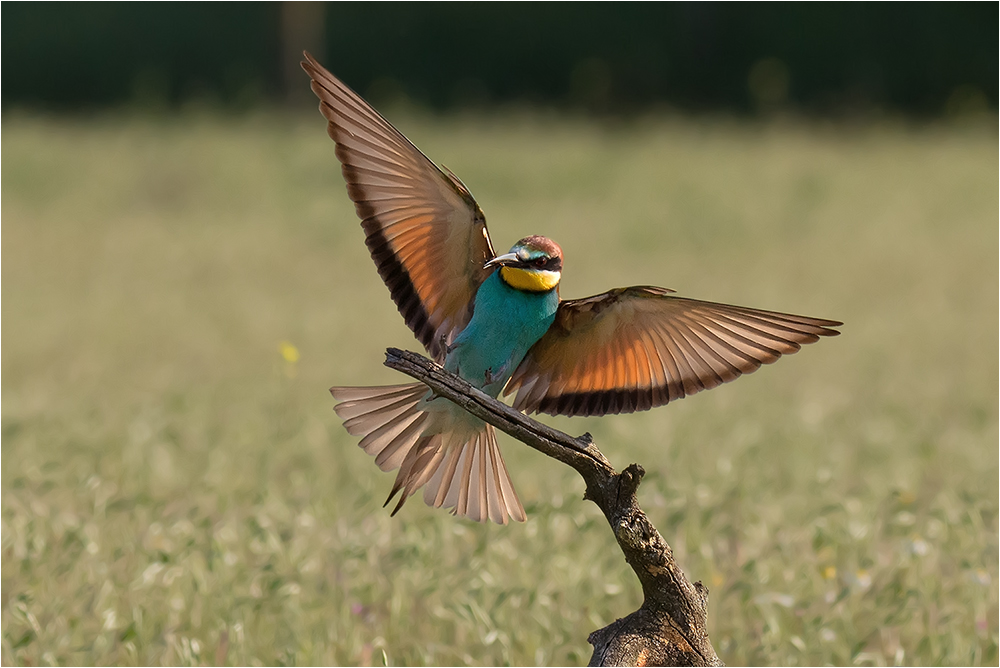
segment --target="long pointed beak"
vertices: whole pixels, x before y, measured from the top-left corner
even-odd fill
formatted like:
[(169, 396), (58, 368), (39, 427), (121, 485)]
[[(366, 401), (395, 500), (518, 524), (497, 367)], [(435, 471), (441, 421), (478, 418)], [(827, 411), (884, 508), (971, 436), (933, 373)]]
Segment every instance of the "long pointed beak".
[(499, 265), (503, 265), (510, 262), (516, 262), (520, 261), (516, 253), (509, 253), (497, 256), (485, 263), (484, 268), (488, 268)]

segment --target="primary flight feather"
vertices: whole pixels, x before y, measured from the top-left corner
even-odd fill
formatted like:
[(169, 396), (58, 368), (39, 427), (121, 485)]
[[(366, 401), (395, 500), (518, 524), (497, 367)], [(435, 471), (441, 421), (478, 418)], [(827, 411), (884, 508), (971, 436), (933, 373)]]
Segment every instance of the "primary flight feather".
[[(365, 101), (305, 53), (304, 67), (320, 105), (373, 259), (405, 321), (434, 359), (491, 396), (514, 394), (515, 409), (574, 416), (615, 414), (646, 410), (735, 379), (836, 331), (840, 322), (682, 298), (656, 287), (619, 288), (581, 300), (561, 300), (557, 291), (563, 262), (561, 247), (543, 236), (524, 237), (502, 256), (494, 253), (482, 211), (460, 179), (435, 165)], [(390, 387), (332, 387), (337, 413), (383, 471), (400, 469), (386, 504), (398, 493), (397, 512), (408, 497), (423, 488), (425, 502), (480, 521), (524, 521), (525, 513), (511, 482), (492, 428), (446, 399), (436, 397), (422, 383)]]

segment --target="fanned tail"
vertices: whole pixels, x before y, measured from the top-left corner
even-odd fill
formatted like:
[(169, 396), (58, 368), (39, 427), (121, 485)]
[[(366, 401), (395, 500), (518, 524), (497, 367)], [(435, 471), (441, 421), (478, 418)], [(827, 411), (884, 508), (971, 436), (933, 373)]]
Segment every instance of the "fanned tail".
[(450, 410), (428, 412), (423, 401), (429, 390), (421, 383), (403, 385), (372, 387), (334, 387), (330, 391), (339, 402), (334, 408), (350, 434), (363, 437), (359, 446), (375, 458), (376, 464), (384, 471), (400, 469), (385, 505), (399, 492), (400, 498), (392, 513), (397, 513), (408, 497), (424, 486), (424, 502), (434, 507), (452, 508), (454, 513), (481, 522), (489, 519), (499, 524), (507, 524), (509, 518), (525, 522), (526, 515), (514, 489), (498, 446), (494, 427), (480, 422), (454, 418)]

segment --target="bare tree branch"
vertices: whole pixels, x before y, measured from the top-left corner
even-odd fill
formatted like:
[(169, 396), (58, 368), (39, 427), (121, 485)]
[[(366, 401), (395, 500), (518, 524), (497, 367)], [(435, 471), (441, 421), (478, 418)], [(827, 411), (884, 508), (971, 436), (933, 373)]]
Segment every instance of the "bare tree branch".
[(574, 438), (540, 423), (480, 391), (421, 355), (389, 348), (385, 365), (423, 382), (437, 394), (454, 402), (472, 414), (529, 446), (574, 468), (587, 483), (584, 498), (595, 502), (605, 515), (627, 561), (635, 572), (643, 588), (644, 602), (637, 611), (591, 634), (588, 640), (595, 647), (590, 665), (667, 665), (722, 666), (706, 633), (708, 590), (699, 582), (692, 584), (674, 561), (671, 549), (639, 507), (635, 493), (645, 472), (640, 465), (632, 464), (619, 474), (594, 444), (589, 434)]

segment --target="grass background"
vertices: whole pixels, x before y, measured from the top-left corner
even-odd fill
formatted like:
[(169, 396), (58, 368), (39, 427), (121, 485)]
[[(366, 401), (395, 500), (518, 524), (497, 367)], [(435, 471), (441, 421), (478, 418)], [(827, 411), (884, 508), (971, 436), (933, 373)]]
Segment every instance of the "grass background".
[[(117, 114), (75, 119), (5, 114), (2, 150), (2, 660), (4, 664), (580, 664), (589, 660), (588, 633), (636, 609), (642, 595), (597, 508), (581, 500), (583, 484), (571, 470), (502, 436), (502, 447), (530, 520), (510, 527), (472, 524), (413, 501), (393, 520), (380, 506), (391, 484), (341, 428), (326, 390), (332, 384), (379, 384), (405, 381), (380, 365), (386, 346), (417, 348), (370, 263), (321, 118), (189, 112), (172, 118)], [(721, 658), (729, 664), (996, 664), (998, 660), (998, 199), (996, 126), (754, 124), (724, 120), (648, 119), (619, 125), (515, 113), (503, 117), (401, 118), (399, 125), (424, 151), (462, 176), (485, 208), (497, 250), (532, 232), (554, 237), (566, 251), (563, 296), (578, 297), (629, 284), (659, 284), (688, 296), (845, 320), (844, 333), (728, 386), (640, 415), (546, 421), (575, 435), (588, 429), (617, 468), (638, 460), (648, 471), (639, 499), (689, 576), (710, 586), (710, 635)]]

